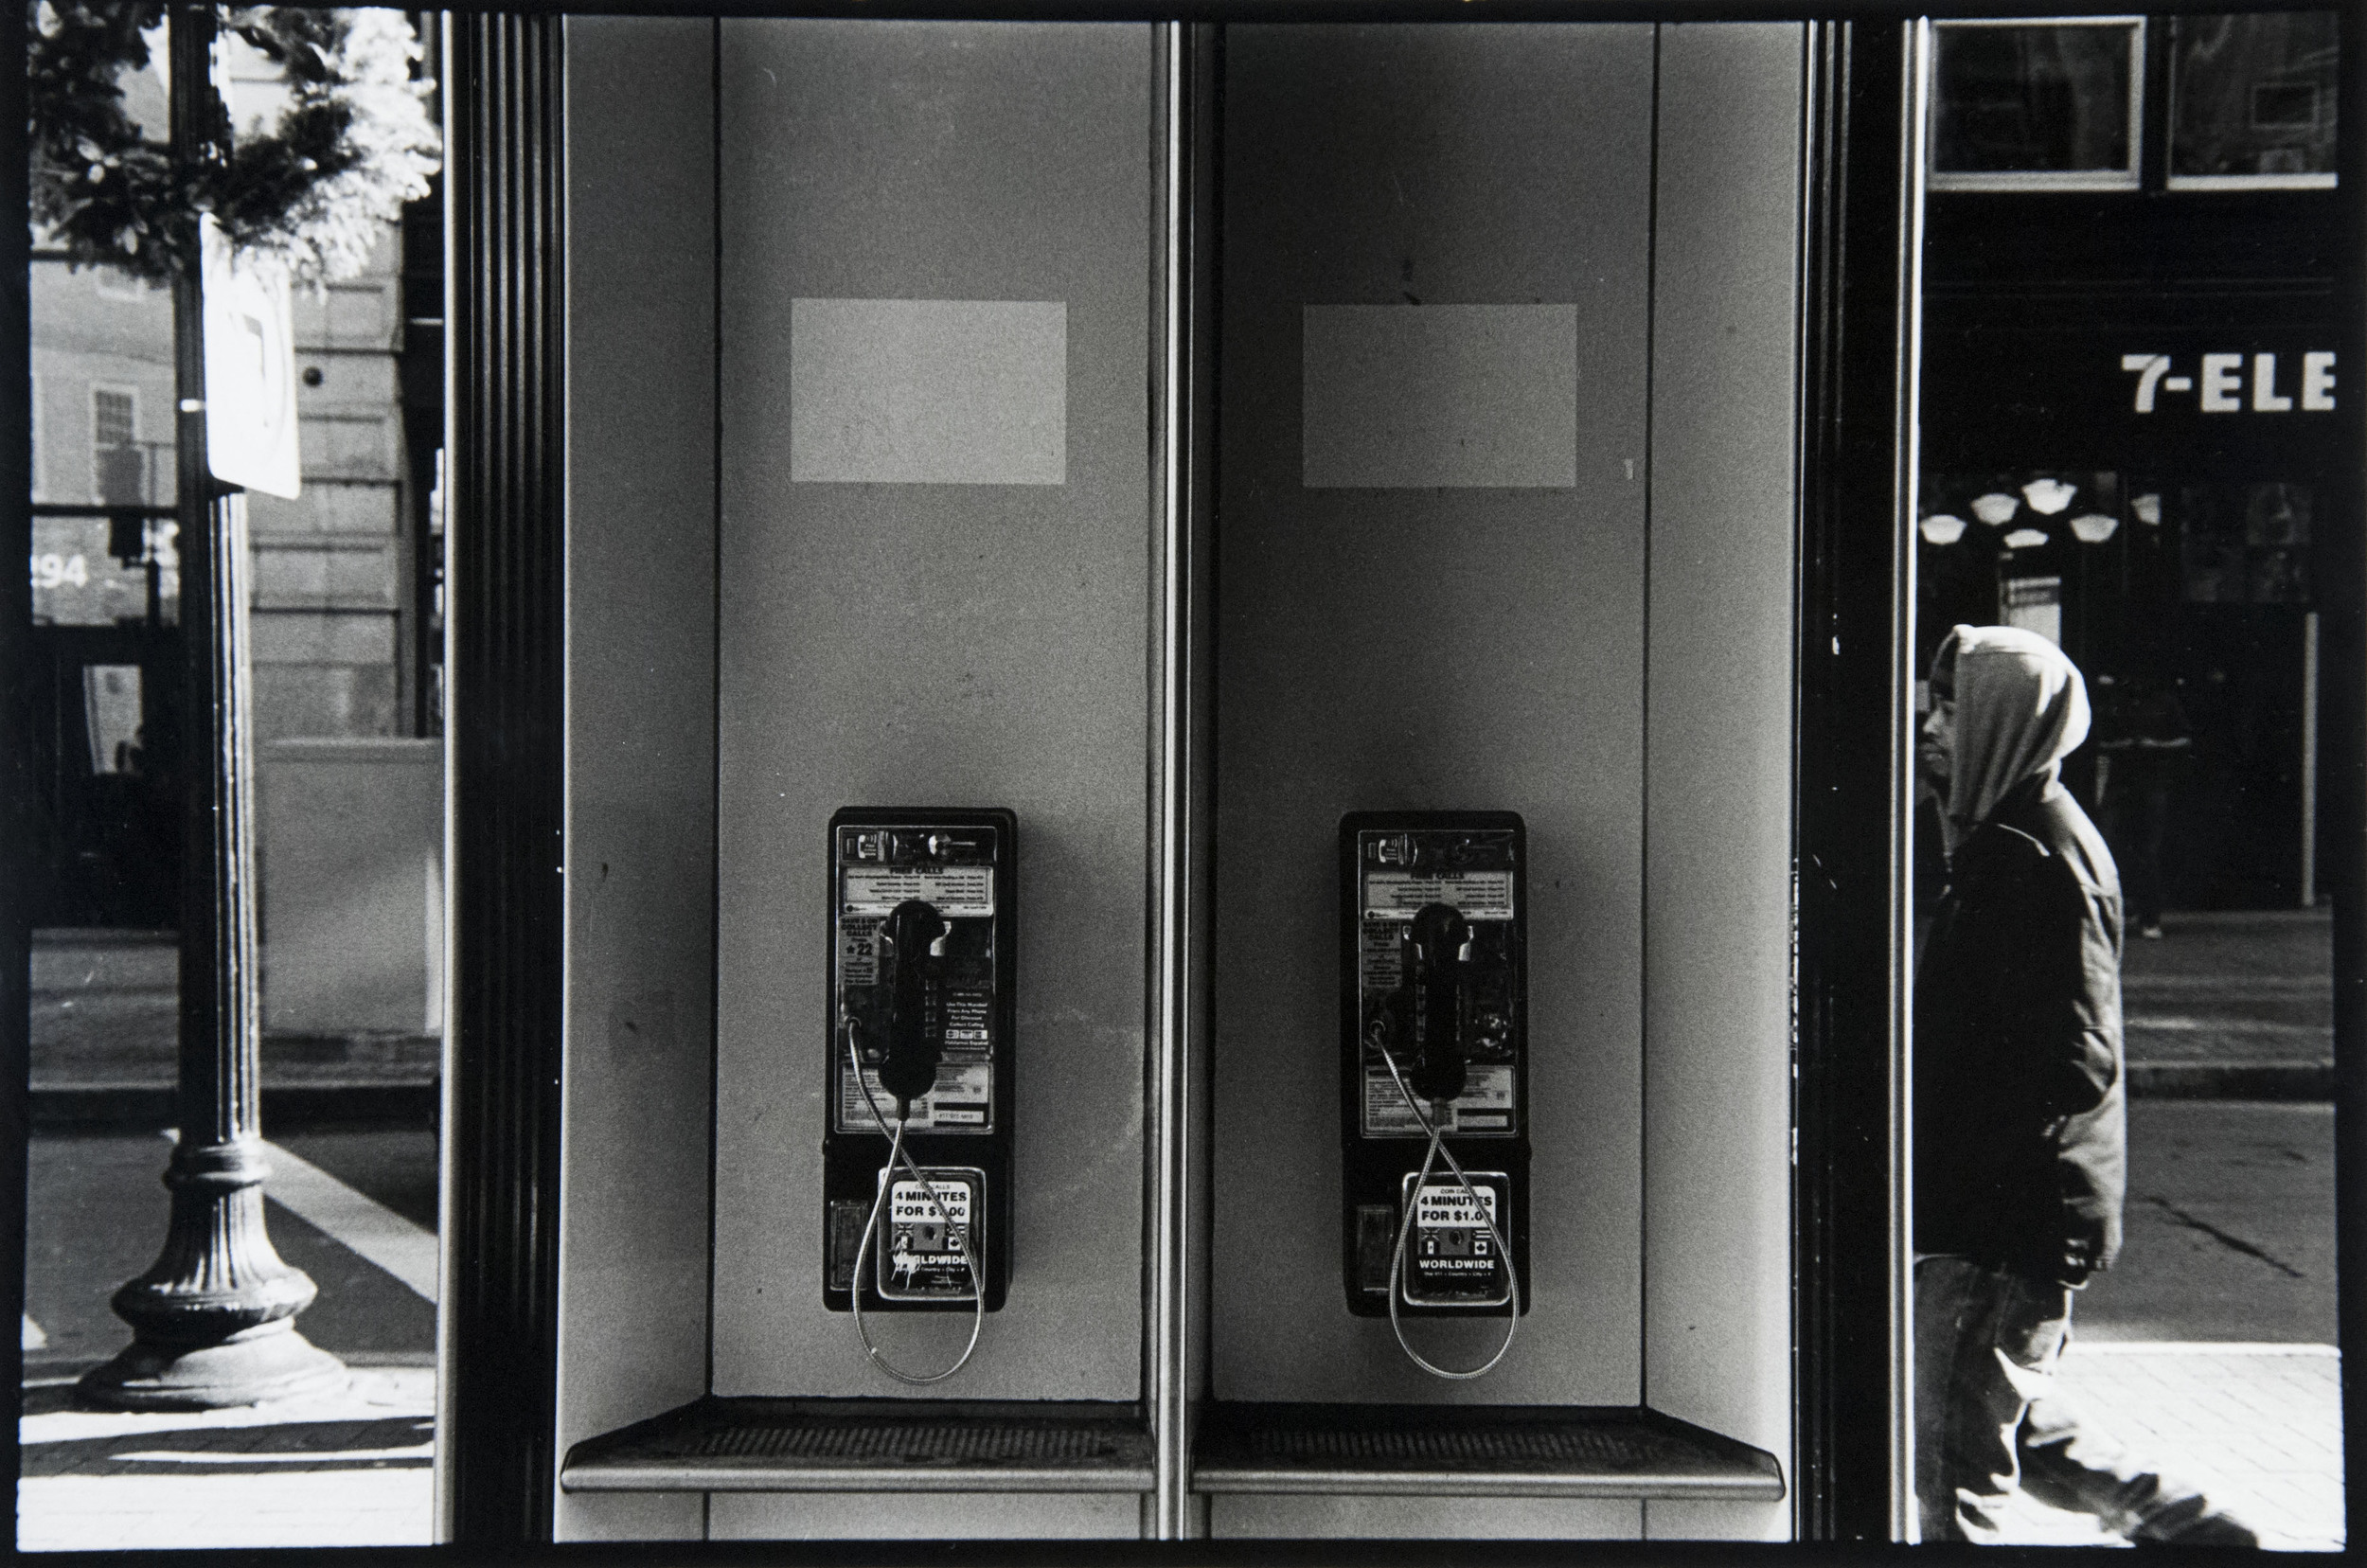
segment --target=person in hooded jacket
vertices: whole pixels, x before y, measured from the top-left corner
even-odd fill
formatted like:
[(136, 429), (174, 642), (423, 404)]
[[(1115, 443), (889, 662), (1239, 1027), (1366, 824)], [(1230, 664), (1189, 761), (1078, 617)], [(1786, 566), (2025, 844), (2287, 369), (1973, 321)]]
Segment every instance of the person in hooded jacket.
[(1914, 988), (1913, 1125), (1916, 1486), (1924, 1541), (1998, 1541), (2003, 1505), (2017, 1487), (2048, 1506), (2093, 1515), (2114, 1532), (2139, 1541), (2256, 1544), (2254, 1534), (2188, 1486), (2139, 1466), (2053, 1387), (2053, 1373), (2069, 1333), (2073, 1293), (2119, 1252), (2126, 1181), (2126, 1117), (2120, 985), (2123, 918), (2118, 872), (2103, 839), (2059, 780), (2060, 763), (2088, 735), (2090, 710), (2081, 673), (2051, 641), (2020, 628), (1957, 626), (1941, 645), (1931, 678), (1932, 706), (1917, 749), (1923, 769), (1942, 791), (1949, 879), (1920, 953)]

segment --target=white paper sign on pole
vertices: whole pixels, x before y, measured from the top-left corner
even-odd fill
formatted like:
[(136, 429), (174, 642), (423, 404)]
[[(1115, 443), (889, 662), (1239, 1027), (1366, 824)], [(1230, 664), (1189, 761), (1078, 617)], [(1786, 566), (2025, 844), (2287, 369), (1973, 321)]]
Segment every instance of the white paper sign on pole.
[(291, 500), (299, 494), (300, 467), (290, 283), (277, 267), (237, 257), (219, 224), (209, 216), (202, 219), (205, 373), (209, 467), (216, 479)]

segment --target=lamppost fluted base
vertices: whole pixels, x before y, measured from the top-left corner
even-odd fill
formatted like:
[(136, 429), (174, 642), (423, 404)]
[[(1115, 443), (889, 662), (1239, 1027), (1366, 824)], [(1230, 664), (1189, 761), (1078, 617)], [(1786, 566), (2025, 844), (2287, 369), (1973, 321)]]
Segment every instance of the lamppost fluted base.
[(296, 1329), (292, 1318), (243, 1330), (219, 1343), (196, 1346), (135, 1341), (110, 1362), (85, 1374), (77, 1386), (81, 1401), (102, 1408), (127, 1411), (196, 1410), (224, 1408), (341, 1391), (350, 1380), (348, 1370), (335, 1356), (311, 1345)]
[(171, 1214), (162, 1253), (149, 1271), (114, 1293), (113, 1309), (133, 1330), (133, 1344), (112, 1361), (85, 1375), (77, 1387), (82, 1401), (106, 1409), (222, 1409), (343, 1388), (347, 1377), (343, 1363), (295, 1332), (294, 1319), (317, 1293), (312, 1280), (278, 1257), (265, 1231), (262, 1183), (270, 1171), (258, 1139), (241, 1137), (220, 1143), (177, 1143), (163, 1181), (172, 1193)]

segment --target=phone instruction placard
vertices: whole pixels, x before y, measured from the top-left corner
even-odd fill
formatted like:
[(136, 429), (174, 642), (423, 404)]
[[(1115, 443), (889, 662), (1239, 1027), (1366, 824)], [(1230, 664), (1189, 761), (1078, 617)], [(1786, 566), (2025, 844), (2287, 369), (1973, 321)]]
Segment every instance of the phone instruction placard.
[[(939, 971), (934, 994), (940, 1060), (934, 1087), (909, 1106), (908, 1131), (986, 1134), (994, 1131), (995, 993), (991, 926), (996, 910), (995, 868), (990, 864), (922, 863), (896, 864), (842, 864), (835, 944), (838, 1014), (849, 1021), (864, 1066), (863, 1078), (883, 1117), (894, 1118), (894, 1104), (881, 1089), (877, 1070), (883, 1025), (874, 989), (881, 982), (881, 930), (898, 905), (915, 900), (930, 903), (952, 925), (939, 953), (929, 955)], [(842, 1051), (833, 1061), (833, 1129), (840, 1132), (877, 1132), (878, 1124)]]
[[(1516, 1136), (1520, 1120), (1518, 1082), (1513, 1063), (1514, 1006), (1506, 987), (1511, 925), (1520, 916), (1510, 833), (1502, 831), (1369, 830), (1358, 834), (1356, 955), (1360, 1007), (1368, 1042), (1363, 1052), (1361, 1131), (1365, 1137), (1421, 1137), (1424, 1129), (1371, 1035), (1403, 1026), (1394, 1010), (1404, 978), (1402, 954), (1409, 922), (1426, 906), (1442, 904), (1454, 909), (1474, 926), (1472, 978), (1462, 1025), (1469, 1031), (1465, 1088), (1450, 1107), (1446, 1133), (1468, 1136)], [(1463, 864), (1437, 864), (1450, 855)]]
[(883, 917), (907, 900), (928, 901), (946, 918), (984, 918), (995, 914), (994, 871), (989, 865), (952, 864), (938, 866), (848, 865), (842, 869), (842, 915)]
[(1365, 871), (1362, 908), (1367, 920), (1410, 920), (1425, 905), (1441, 904), (1453, 908), (1469, 920), (1510, 920), (1515, 918), (1513, 874), (1509, 868), (1421, 874), (1374, 869)]
[[(909, 1106), (907, 1131), (978, 1132), (989, 1131), (992, 1101), (992, 1066), (991, 1062), (964, 1063), (940, 1061), (934, 1087)], [(837, 1119), (840, 1131), (877, 1131), (870, 1105), (876, 1103), (892, 1127), (895, 1114), (892, 1099), (881, 1085), (877, 1069), (866, 1065), (860, 1085), (851, 1073), (841, 1069)], [(867, 1087), (872, 1103), (863, 1097)]]
[[(1450, 1106), (1449, 1133), (1510, 1133), (1514, 1102), (1514, 1078), (1510, 1065), (1472, 1065), (1467, 1068), (1465, 1091)], [(1423, 1129), (1383, 1062), (1377, 1073), (1368, 1072), (1365, 1081), (1364, 1121), (1368, 1135), (1424, 1136)]]

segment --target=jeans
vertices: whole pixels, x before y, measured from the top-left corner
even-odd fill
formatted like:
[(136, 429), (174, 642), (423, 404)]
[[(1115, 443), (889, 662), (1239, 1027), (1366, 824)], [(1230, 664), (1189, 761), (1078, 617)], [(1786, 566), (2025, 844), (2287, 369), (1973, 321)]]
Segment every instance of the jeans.
[(2069, 1335), (2072, 1292), (2060, 1284), (1980, 1266), (1961, 1256), (1934, 1256), (1917, 1262), (1914, 1278), (1916, 1488), (1924, 1541), (2000, 1540), (2002, 1505), (2018, 1486), (2042, 1505), (2096, 1517), (2107, 1529), (2136, 1541), (2253, 1544), (2251, 1531), (2220, 1513), (2195, 1488), (2143, 1467), (2105, 1433), (2084, 1422), (2075, 1405), (2056, 1386), (2055, 1370)]

